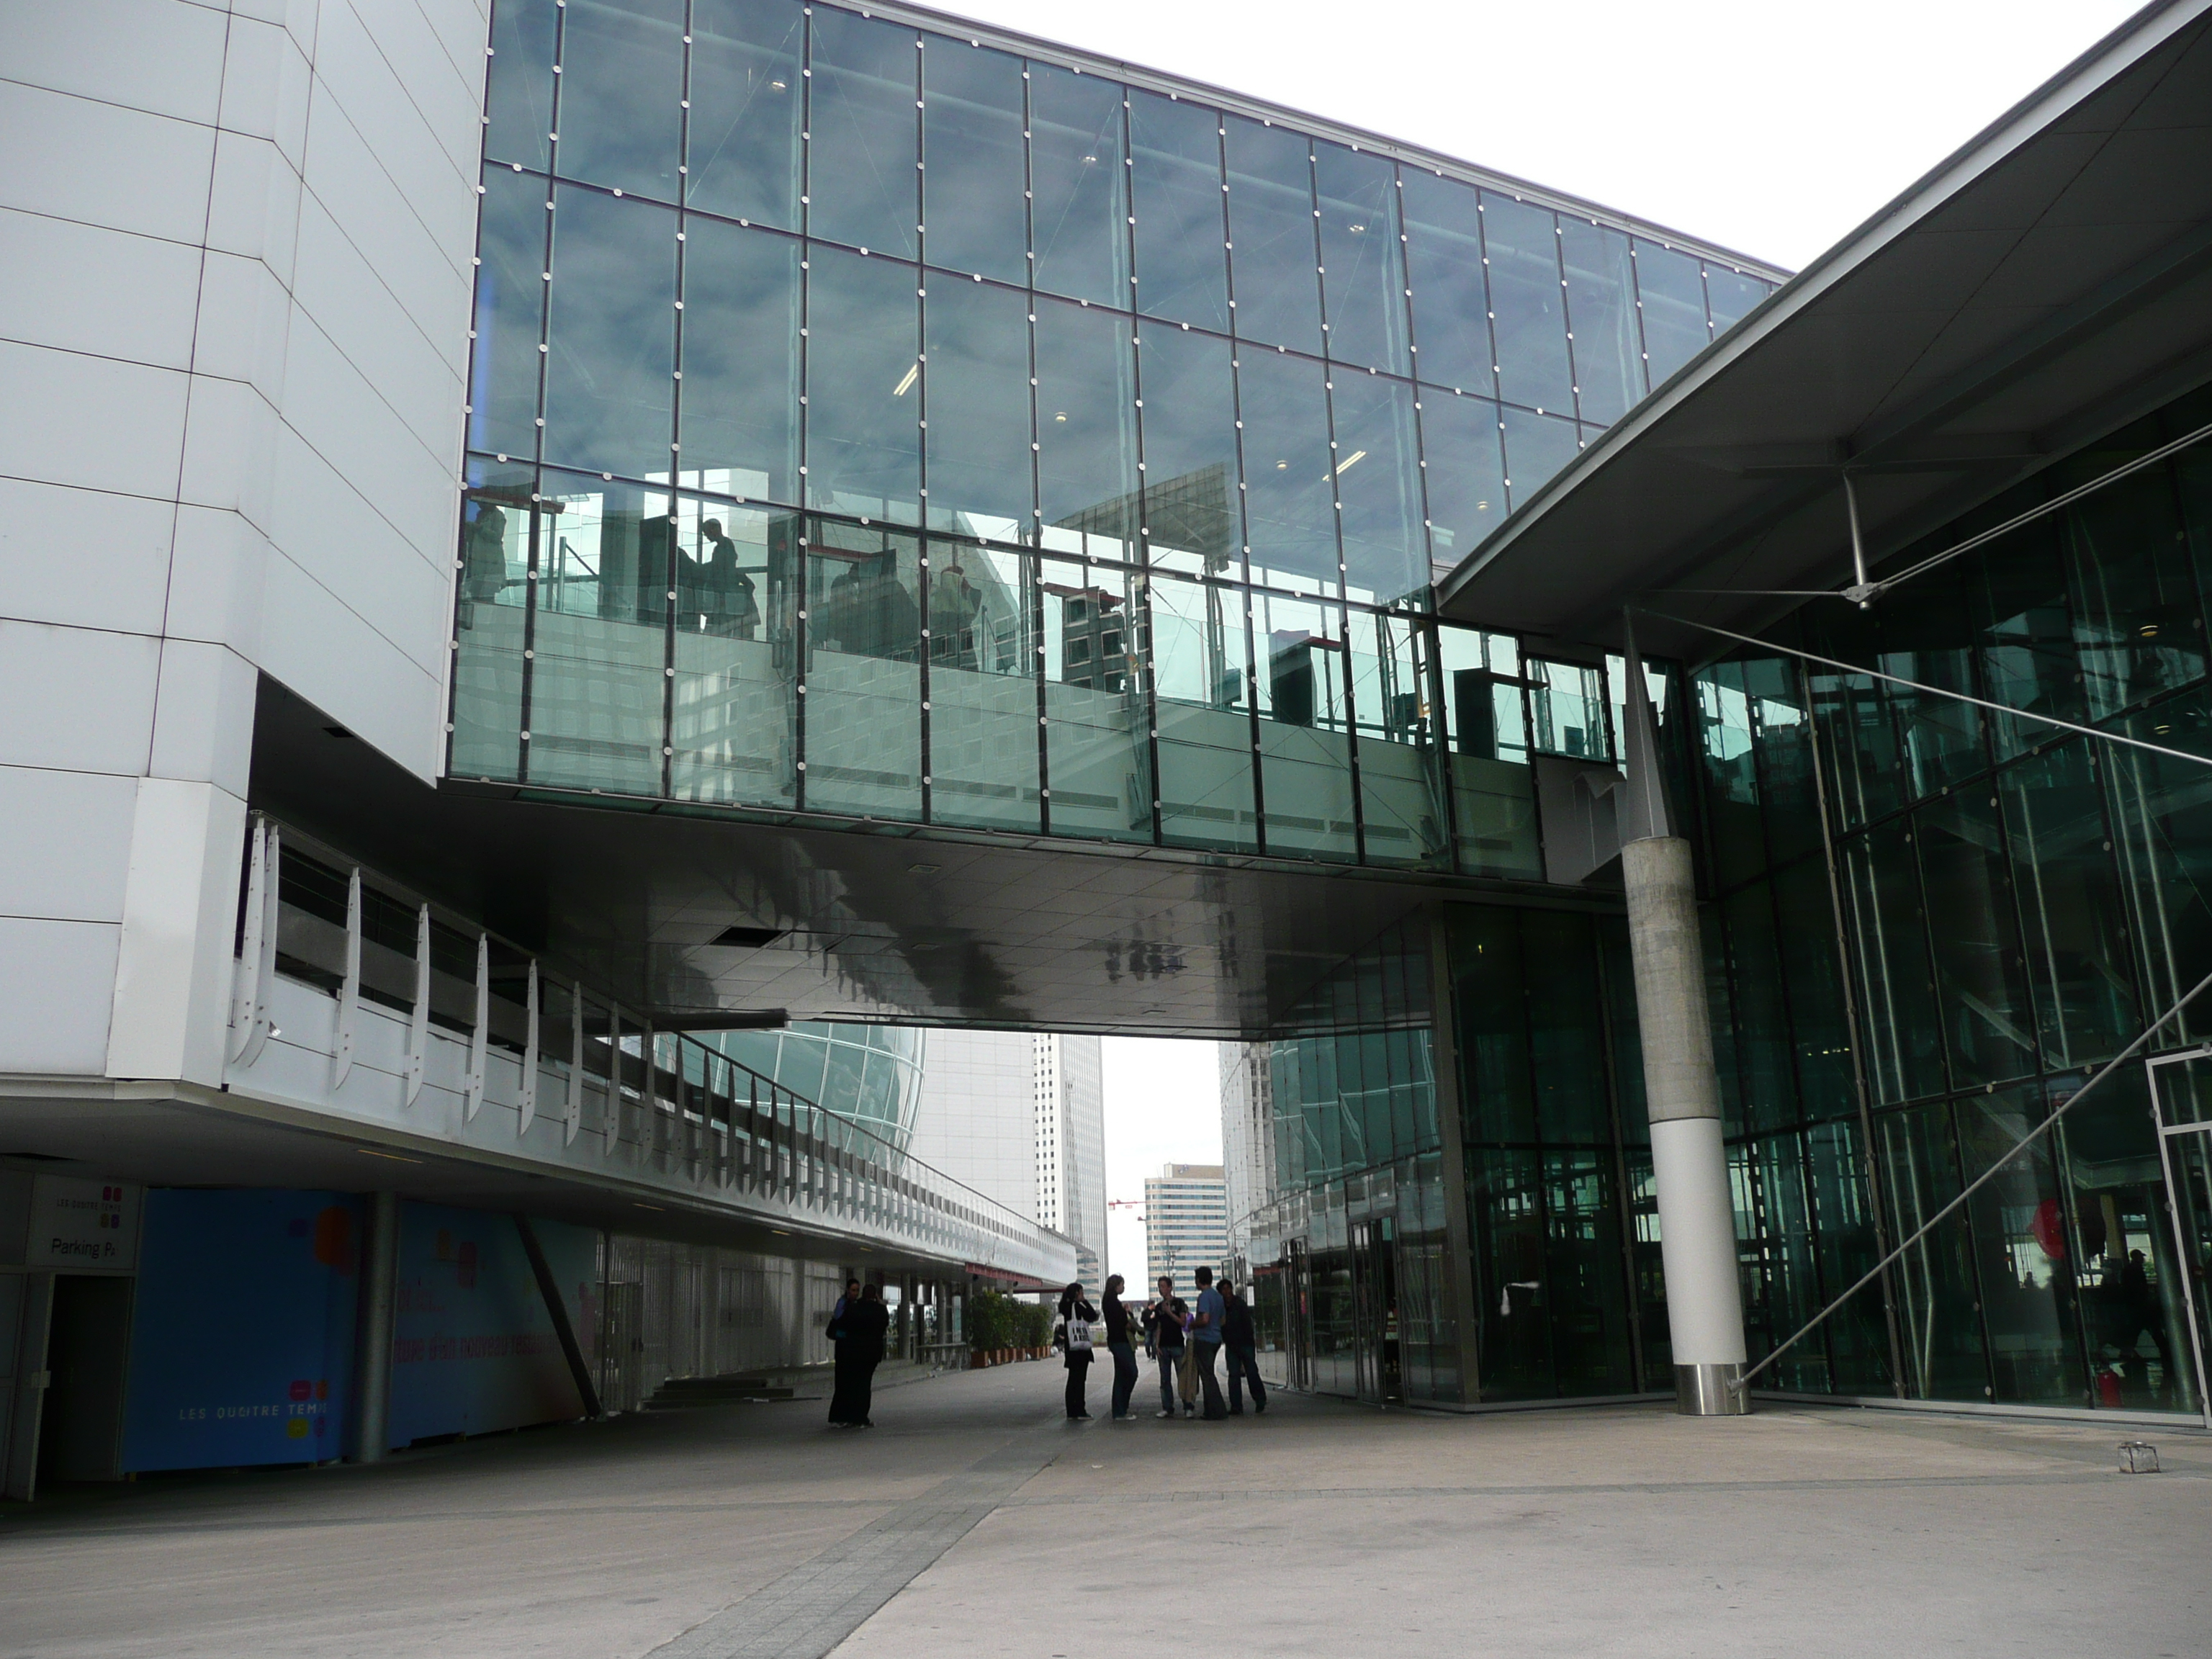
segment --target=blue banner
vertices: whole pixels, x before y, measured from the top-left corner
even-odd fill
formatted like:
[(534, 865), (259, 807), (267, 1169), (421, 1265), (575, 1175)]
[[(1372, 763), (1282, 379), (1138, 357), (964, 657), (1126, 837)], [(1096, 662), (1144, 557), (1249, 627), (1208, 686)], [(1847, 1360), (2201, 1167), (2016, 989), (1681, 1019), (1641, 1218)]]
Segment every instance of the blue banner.
[(121, 1467), (131, 1472), (325, 1461), (343, 1455), (348, 1428), (362, 1219), (358, 1200), (344, 1194), (282, 1190), (191, 1191), (156, 1189), (146, 1194)]
[[(390, 1427), (392, 1445), (457, 1434), (475, 1434), (580, 1417), (583, 1407), (512, 1216), (410, 1203), (404, 1206), (401, 1235)], [(597, 1234), (589, 1229), (541, 1220), (533, 1224), (576, 1333), (588, 1353), (596, 1309)]]

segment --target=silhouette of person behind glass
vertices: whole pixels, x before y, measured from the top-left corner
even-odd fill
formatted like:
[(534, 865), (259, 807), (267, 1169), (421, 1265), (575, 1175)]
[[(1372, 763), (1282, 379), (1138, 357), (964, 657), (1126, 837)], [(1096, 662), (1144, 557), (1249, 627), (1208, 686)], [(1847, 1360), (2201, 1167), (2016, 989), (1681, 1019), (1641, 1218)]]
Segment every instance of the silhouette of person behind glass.
[(709, 519), (702, 523), (702, 533), (710, 550), (701, 562), (703, 608), (708, 631), (750, 640), (756, 636), (760, 614), (756, 588), (751, 578), (739, 566), (736, 544), (725, 532), (720, 520)]

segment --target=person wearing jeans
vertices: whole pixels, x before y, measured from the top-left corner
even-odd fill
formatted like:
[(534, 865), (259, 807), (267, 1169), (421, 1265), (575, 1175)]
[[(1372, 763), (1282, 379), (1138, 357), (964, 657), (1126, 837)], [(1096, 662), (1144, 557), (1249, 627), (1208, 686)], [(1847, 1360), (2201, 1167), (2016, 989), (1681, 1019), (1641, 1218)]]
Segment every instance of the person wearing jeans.
[(1117, 1273), (1108, 1278), (1102, 1299), (1108, 1346), (1115, 1365), (1110, 1421), (1131, 1420), (1133, 1415), (1129, 1404), (1139, 1374), (1132, 1339), (1128, 1311), (1120, 1298), (1126, 1281)]
[(1212, 1288), (1212, 1269), (1200, 1266), (1194, 1273), (1199, 1293), (1191, 1335), (1204, 1401), (1203, 1417), (1207, 1420), (1221, 1420), (1228, 1414), (1215, 1370), (1221, 1348), (1227, 1307), (1219, 1291)]
[(1162, 1408), (1157, 1414), (1160, 1419), (1172, 1419), (1177, 1415), (1177, 1371), (1185, 1351), (1185, 1326), (1189, 1316), (1186, 1304), (1174, 1296), (1172, 1278), (1164, 1274), (1158, 1280), (1158, 1297), (1144, 1316), (1150, 1339), (1149, 1348), (1158, 1362)]
[(1224, 1323), (1224, 1357), (1227, 1365), (1228, 1411), (1231, 1415), (1243, 1414), (1241, 1383), (1248, 1379), (1255, 1413), (1265, 1413), (1267, 1395), (1256, 1365), (1256, 1342), (1250, 1310), (1231, 1282), (1224, 1279), (1219, 1287), (1225, 1306)]

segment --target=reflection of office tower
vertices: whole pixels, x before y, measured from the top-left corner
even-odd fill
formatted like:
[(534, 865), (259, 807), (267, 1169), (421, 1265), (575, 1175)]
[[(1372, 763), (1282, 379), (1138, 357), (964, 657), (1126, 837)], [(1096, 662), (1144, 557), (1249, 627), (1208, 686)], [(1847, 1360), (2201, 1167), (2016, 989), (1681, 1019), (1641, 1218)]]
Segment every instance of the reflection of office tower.
[(1060, 646), (1063, 684), (1114, 692), (1123, 690), (1127, 684), (1128, 643), (1126, 620), (1118, 596), (1099, 588), (1054, 590), (1062, 594)]
[(923, 1034), (922, 1079), (909, 1150), (924, 1163), (1025, 1217), (1039, 1218), (1039, 1183), (1034, 1128), (1034, 1038), (1027, 1034), (933, 1029)]
[(921, 1099), (909, 1147), (922, 1162), (1076, 1242), (1083, 1280), (1095, 1291), (1103, 1260), (1106, 1230), (1101, 1040), (1094, 1036), (933, 1030), (926, 1035)]

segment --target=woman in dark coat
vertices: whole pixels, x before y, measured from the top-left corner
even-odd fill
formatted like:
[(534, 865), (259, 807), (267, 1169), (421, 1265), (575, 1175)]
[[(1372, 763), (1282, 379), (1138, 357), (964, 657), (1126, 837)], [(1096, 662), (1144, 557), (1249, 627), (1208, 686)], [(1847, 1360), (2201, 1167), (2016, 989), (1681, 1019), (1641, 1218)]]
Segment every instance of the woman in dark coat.
[(827, 1419), (831, 1426), (852, 1426), (866, 1413), (854, 1407), (853, 1392), (859, 1352), (858, 1346), (848, 1340), (846, 1318), (862, 1301), (860, 1284), (857, 1278), (848, 1280), (845, 1290), (834, 1306), (824, 1334), (834, 1346), (834, 1386)]
[[(1062, 1335), (1068, 1376), (1065, 1395), (1066, 1417), (1072, 1420), (1089, 1419), (1085, 1396), (1088, 1370), (1093, 1357), (1091, 1338), (1085, 1333), (1080, 1344)], [(1097, 1310), (1083, 1298), (1080, 1283), (1068, 1284), (1060, 1298), (1059, 1311), (1066, 1332), (1071, 1333), (1077, 1322), (1087, 1326), (1097, 1321)]]
[(838, 1338), (837, 1380), (829, 1419), (833, 1425), (870, 1428), (873, 1371), (884, 1356), (890, 1315), (879, 1285), (870, 1284), (858, 1299), (848, 1299), (831, 1331)]

